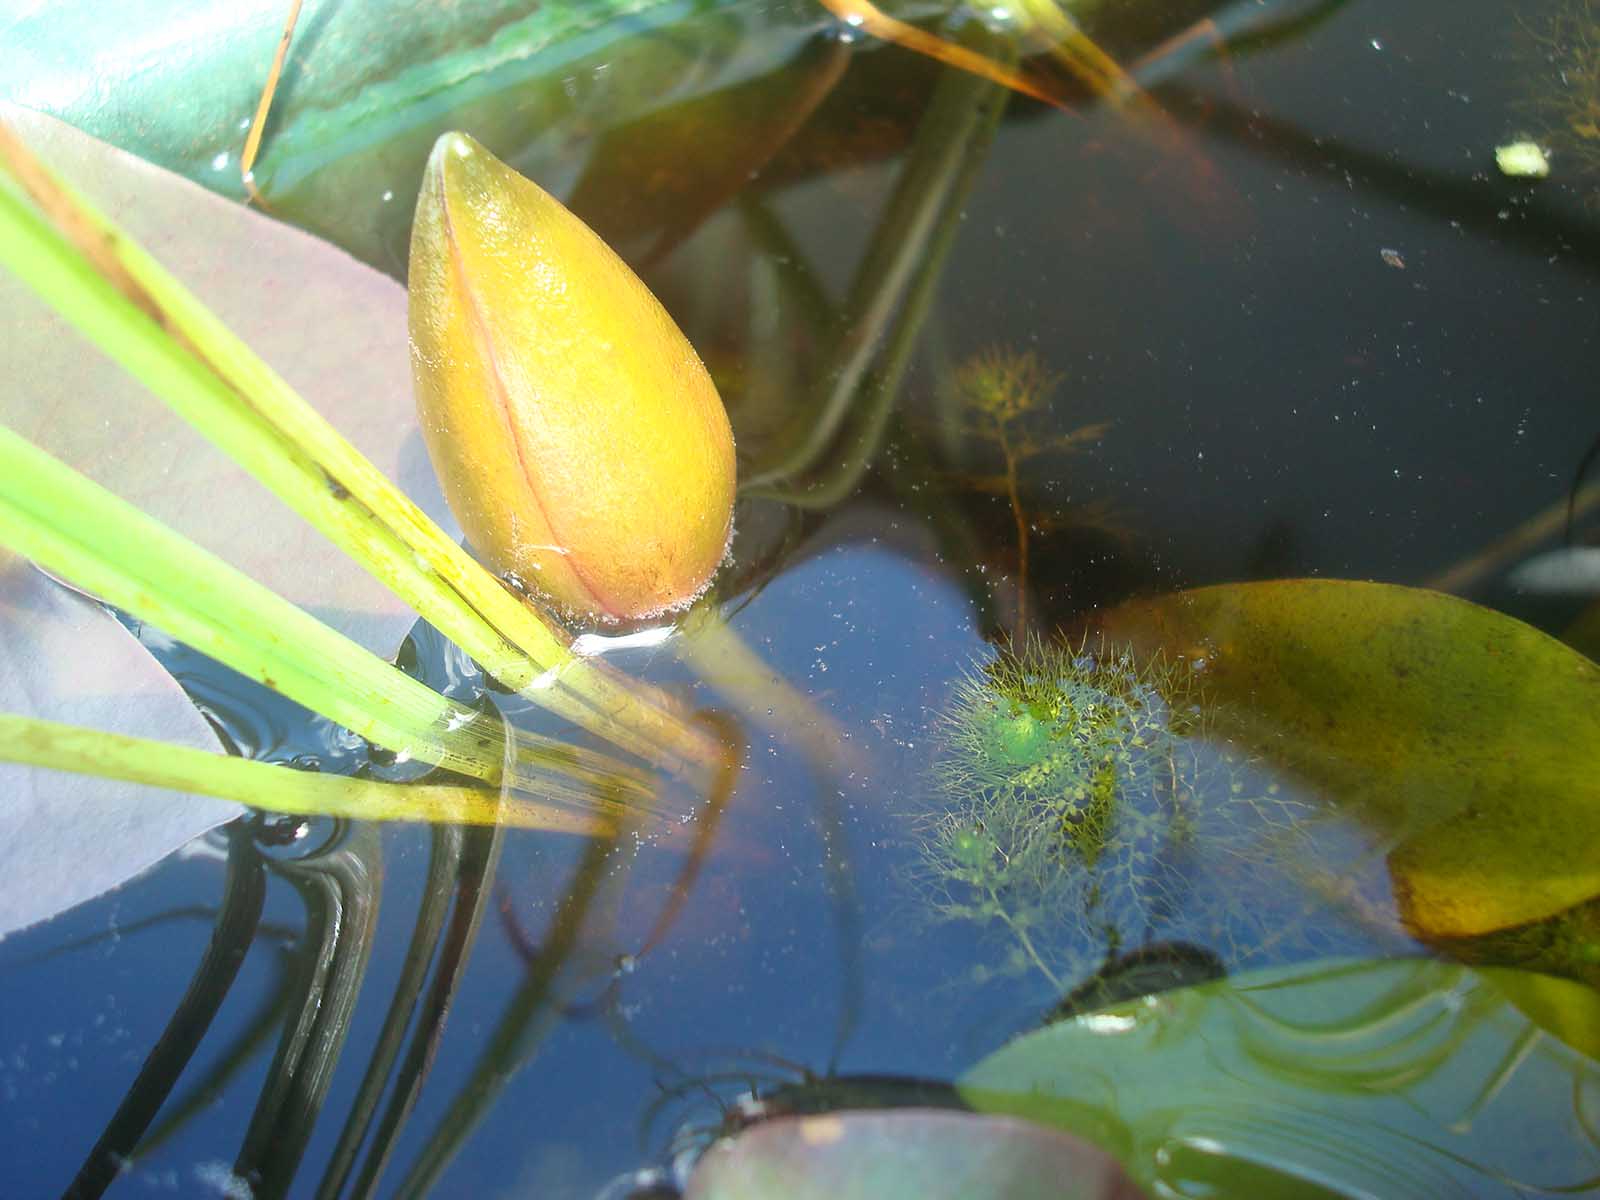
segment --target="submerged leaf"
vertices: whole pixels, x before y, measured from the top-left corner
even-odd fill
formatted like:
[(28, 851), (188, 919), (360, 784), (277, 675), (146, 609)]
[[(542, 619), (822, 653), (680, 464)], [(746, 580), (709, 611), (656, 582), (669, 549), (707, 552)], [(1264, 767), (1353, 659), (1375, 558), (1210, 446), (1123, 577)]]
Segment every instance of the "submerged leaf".
[[(126, 881), (203, 832), (244, 812), (239, 804), (0, 762), (0, 937), (48, 918)], [(25, 562), (0, 549), (0, 709), (216, 751), (216, 736), (184, 693), (138, 642), (100, 606), (49, 581)]]
[[(1578, 984), (1501, 969), (1475, 970), (1422, 959), (1265, 969), (1072, 1018), (1017, 1039), (982, 1062), (959, 1083), (962, 1096), (974, 1109), (1026, 1117), (1083, 1136), (1114, 1152), (1138, 1182), (1157, 1194), (1239, 1196), (1262, 1200), (1362, 1196), (1425, 1200), (1438, 1197), (1585, 1191), (1600, 1172), (1600, 1149), (1588, 1120), (1600, 1087), (1600, 1064), (1578, 1047), (1545, 1035), (1546, 1026), (1557, 1031), (1595, 1021), (1596, 993)], [(1531, 984), (1543, 1007), (1533, 1020), (1518, 1009)]]
[(474, 545), (494, 567), (536, 586), (572, 611), (610, 618), (645, 617), (685, 603), (701, 591), (725, 553), (731, 530), (735, 469), (731, 428), (710, 376), (669, 315), (623, 262), (560, 203), (463, 134), (447, 134), (437, 143), (424, 178), (412, 241), (410, 325), (418, 402), (428, 446), (453, 508)]
[[(1428, 937), (1430, 947), (1451, 960), (1474, 965), (1506, 966), (1576, 981), (1595, 989), (1596, 1003), (1600, 1006), (1600, 896), (1563, 912), (1520, 926), (1513, 926), (1470, 937)], [(1596, 1015), (1587, 1038), (1595, 1056), (1600, 1058), (1600, 1014)]]
[(1402, 917), (1423, 937), (1463, 937), (1540, 920), (1600, 893), (1600, 667), (1551, 637), (1502, 614), (1441, 593), (1382, 584), (1326, 580), (1289, 580), (1211, 587), (1126, 605), (1105, 617), (1104, 631), (1141, 649), (1184, 657), (1198, 667), (1208, 715), (1225, 732), (1270, 762), (1303, 778), (1392, 847), (1389, 864)]

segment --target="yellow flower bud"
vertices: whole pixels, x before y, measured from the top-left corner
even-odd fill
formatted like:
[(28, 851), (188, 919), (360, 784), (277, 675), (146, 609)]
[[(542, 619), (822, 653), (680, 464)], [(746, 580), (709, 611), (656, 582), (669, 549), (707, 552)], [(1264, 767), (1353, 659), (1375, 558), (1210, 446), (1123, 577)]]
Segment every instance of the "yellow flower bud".
[(450, 505), (477, 552), (496, 570), (520, 577), (572, 612), (614, 620), (652, 615), (688, 602), (703, 589), (724, 555), (730, 536), (736, 473), (732, 435), (724, 407), (702, 362), (665, 310), (622, 260), (558, 201), (461, 133), (448, 133), (435, 144), (422, 183), (410, 248), (409, 319), (414, 375), (423, 434)]

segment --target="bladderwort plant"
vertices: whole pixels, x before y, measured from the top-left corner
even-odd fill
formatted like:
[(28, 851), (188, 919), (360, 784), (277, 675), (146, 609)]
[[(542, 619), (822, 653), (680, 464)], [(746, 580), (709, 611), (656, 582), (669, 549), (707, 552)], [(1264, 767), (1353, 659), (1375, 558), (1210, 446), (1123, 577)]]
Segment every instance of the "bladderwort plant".
[(1039, 529), (1041, 515), (1032, 511), (1024, 494), (1023, 471), (1035, 460), (1052, 455), (1070, 454), (1098, 441), (1109, 427), (1108, 423), (1088, 424), (1063, 433), (1054, 431), (1051, 400), (1061, 380), (1034, 352), (995, 347), (975, 355), (956, 370), (951, 379), (957, 424), (964, 439), (985, 443), (998, 459), (1000, 469), (997, 473), (964, 475), (961, 480), (966, 487), (1005, 496), (1015, 528), (1017, 598), (1014, 614), (1016, 637), (1024, 637), (1027, 625), (1032, 533)]
[(1156, 938), (1186, 938), (1233, 962), (1263, 942), (1310, 829), (1308, 806), (1285, 795), (1241, 756), (1209, 735), (1198, 672), (1188, 661), (1138, 661), (1129, 650), (1087, 639), (1078, 645), (1035, 641), (1001, 651), (958, 681), (936, 723), (940, 751), (929, 780), (935, 806), (921, 816), (910, 886), (934, 923), (965, 922), (997, 935), (1005, 948), (998, 964), (980, 963), (970, 972), (974, 982), (1037, 973), (1059, 996), (1104, 961)]

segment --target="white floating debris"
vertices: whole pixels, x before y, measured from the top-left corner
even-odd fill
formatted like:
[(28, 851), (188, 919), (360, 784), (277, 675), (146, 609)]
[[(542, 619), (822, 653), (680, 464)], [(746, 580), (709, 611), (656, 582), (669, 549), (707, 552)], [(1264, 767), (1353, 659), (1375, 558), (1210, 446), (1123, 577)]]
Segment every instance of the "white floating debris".
[(1495, 151), (1496, 161), (1501, 172), (1510, 177), (1533, 178), (1546, 178), (1550, 170), (1548, 155), (1539, 144), (1530, 140), (1521, 140), (1497, 147)]

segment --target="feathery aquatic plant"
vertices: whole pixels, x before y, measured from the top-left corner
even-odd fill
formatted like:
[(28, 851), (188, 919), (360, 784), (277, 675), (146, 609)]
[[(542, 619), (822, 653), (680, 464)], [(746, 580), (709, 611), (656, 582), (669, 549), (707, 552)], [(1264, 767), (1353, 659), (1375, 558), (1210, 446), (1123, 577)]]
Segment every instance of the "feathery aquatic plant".
[(1034, 642), (1004, 651), (959, 682), (939, 720), (941, 751), (930, 780), (938, 808), (923, 816), (911, 884), (936, 922), (968, 922), (1002, 934), (1009, 947), (999, 966), (977, 965), (974, 980), (1038, 971), (1059, 993), (1108, 958), (1154, 937), (1180, 937), (1212, 948), (1229, 962), (1270, 940), (1295, 868), (1310, 832), (1310, 812), (1227, 747), (1208, 738), (1196, 668), (1186, 661), (1139, 662), (1117, 647)]
[(1039, 529), (1040, 514), (1031, 511), (1024, 497), (1023, 469), (1040, 457), (1075, 452), (1099, 440), (1109, 426), (1100, 422), (1061, 432), (1053, 425), (1051, 399), (1061, 379), (1034, 352), (995, 347), (973, 356), (954, 372), (951, 381), (957, 426), (964, 438), (987, 444), (1000, 460), (998, 474), (965, 474), (957, 477), (965, 487), (1006, 497), (1015, 527), (1017, 596), (1014, 616), (1016, 637), (1023, 638), (1027, 630), (1031, 534)]

